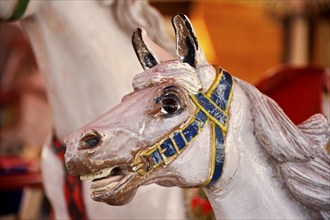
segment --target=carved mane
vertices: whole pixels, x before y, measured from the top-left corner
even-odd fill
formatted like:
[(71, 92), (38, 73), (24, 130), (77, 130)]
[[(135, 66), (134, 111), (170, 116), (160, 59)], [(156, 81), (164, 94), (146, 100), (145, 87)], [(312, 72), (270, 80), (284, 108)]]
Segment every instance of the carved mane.
[(327, 136), (330, 132), (328, 120), (322, 114), (317, 114), (311, 117), (299, 126), (293, 124), (276, 102), (258, 91), (257, 89), (241, 80), (237, 79), (235, 80), (242, 88), (247, 95), (253, 105), (251, 105), (254, 122), (254, 130), (258, 143), (262, 146), (275, 162), (276, 167), (282, 180), (290, 194), (298, 201), (312, 209), (319, 209), (325, 218), (329, 217), (330, 211), (330, 154), (324, 149), (329, 140)]

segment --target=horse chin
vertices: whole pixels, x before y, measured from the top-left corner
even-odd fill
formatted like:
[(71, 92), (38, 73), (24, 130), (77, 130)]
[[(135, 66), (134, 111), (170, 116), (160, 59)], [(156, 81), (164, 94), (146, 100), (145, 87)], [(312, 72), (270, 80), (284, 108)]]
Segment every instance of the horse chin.
[(102, 201), (109, 205), (114, 206), (120, 206), (125, 205), (130, 202), (132, 201), (135, 196), (137, 189), (135, 189), (121, 193), (117, 193), (116, 195), (112, 196), (109, 197)]
[[(91, 185), (91, 189), (92, 191), (91, 195), (92, 199), (99, 202), (103, 202), (113, 206), (120, 206), (124, 205), (128, 203), (133, 199), (135, 195), (139, 185), (138, 176), (134, 174), (130, 174), (121, 179), (119, 183), (110, 181), (111, 182), (107, 185), (103, 187), (98, 187), (108, 182), (106, 179), (97, 182)], [(114, 177), (109, 177), (112, 179), (116, 179), (116, 176), (112, 176)]]

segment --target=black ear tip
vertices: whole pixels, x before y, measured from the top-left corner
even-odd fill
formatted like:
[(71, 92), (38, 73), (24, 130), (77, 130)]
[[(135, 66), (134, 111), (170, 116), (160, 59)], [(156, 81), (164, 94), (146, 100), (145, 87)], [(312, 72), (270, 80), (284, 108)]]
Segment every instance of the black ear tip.
[(139, 27), (137, 27), (136, 32), (140, 33), (138, 34), (141, 35), (142, 35), (143, 29)]
[(139, 37), (137, 38), (142, 38), (142, 34), (143, 30), (139, 27), (137, 28), (136, 29), (133, 33), (132, 35), (132, 39), (136, 38)]
[(183, 14), (179, 14), (177, 15), (181, 17), (180, 18), (184, 20), (188, 20), (188, 19), (187, 15)]
[(174, 22), (179, 20), (186, 21), (188, 20), (188, 17), (184, 14), (176, 14), (176, 15), (172, 17), (172, 23), (174, 23)]
[(185, 14), (179, 13), (180, 14), (176, 14), (173, 18), (180, 18), (186, 20), (188, 18)]

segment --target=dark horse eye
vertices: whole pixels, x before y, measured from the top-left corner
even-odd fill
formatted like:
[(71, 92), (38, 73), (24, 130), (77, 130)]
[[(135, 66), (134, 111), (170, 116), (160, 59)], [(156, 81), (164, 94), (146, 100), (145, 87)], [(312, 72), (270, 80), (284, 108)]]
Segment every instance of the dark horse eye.
[(100, 135), (96, 132), (94, 131), (93, 133), (85, 135), (80, 141), (83, 148), (92, 148), (96, 147), (99, 143), (101, 139)]
[(164, 97), (161, 102), (162, 106), (162, 107), (161, 111), (166, 114), (173, 114), (177, 112), (180, 108), (180, 106), (178, 98), (174, 95), (169, 95), (168, 97)]

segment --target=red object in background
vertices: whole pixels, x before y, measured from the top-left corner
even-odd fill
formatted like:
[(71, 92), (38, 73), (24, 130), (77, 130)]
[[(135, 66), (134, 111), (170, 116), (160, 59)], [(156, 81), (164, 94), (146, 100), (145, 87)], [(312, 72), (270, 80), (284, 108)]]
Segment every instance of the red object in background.
[(278, 103), (287, 115), (296, 125), (301, 123), (314, 114), (318, 113), (322, 113), (321, 107), (322, 81), (325, 75), (326, 69), (319, 67), (302, 67), (282, 66), (266, 72), (270, 77), (266, 78), (256, 85), (259, 90), (273, 99)]
[[(82, 182), (78, 176), (72, 176), (67, 173), (67, 171), (63, 177), (64, 179), (64, 185), (63, 185), (65, 197), (66, 205), (71, 219), (75, 219), (84, 220), (88, 219), (84, 201), (83, 198), (82, 186)], [(66, 150), (66, 146), (61, 143), (55, 136), (53, 136), (52, 143), (52, 150), (63, 163), (63, 166), (65, 166), (64, 161), (64, 155)]]
[(212, 214), (212, 208), (210, 203), (207, 198), (203, 198), (198, 195), (196, 195), (192, 198), (191, 203), (191, 209), (194, 210), (199, 209), (201, 215), (208, 215)]
[(0, 191), (19, 190), (23, 189), (25, 187), (37, 187), (42, 188), (42, 180), (40, 168), (40, 165), (38, 161), (32, 160), (24, 159), (20, 157), (8, 156), (1, 156), (0, 161)]
[(203, 198), (201, 198), (197, 196), (193, 197), (193, 198), (191, 202), (191, 208), (194, 209), (200, 208), (201, 212), (201, 214), (210, 214), (210, 213), (212, 210), (212, 208), (208, 200), (209, 199)]

